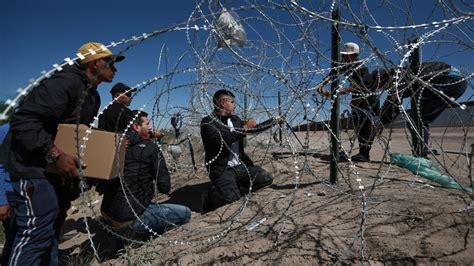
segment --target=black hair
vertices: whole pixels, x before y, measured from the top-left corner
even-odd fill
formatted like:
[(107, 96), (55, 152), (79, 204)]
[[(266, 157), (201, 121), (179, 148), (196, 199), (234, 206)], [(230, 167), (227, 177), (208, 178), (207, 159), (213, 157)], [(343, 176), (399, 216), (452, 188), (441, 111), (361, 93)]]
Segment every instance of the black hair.
[(94, 62), (92, 61), (85, 63), (80, 63), (80, 61), (79, 60), (75, 61), (77, 62), (77, 65), (80, 70), (84, 71)]
[[(146, 111), (132, 110), (127, 116), (126, 121), (133, 121), (133, 124), (141, 125), (142, 123), (142, 117), (148, 117), (148, 113), (144, 112)], [(138, 113), (138, 117), (137, 115)]]
[(219, 90), (215, 92), (213, 98), (213, 102), (216, 107), (218, 106), (218, 102), (220, 97), (224, 95), (227, 96), (231, 96), (229, 97), (235, 98), (234, 94), (231, 91), (227, 90)]

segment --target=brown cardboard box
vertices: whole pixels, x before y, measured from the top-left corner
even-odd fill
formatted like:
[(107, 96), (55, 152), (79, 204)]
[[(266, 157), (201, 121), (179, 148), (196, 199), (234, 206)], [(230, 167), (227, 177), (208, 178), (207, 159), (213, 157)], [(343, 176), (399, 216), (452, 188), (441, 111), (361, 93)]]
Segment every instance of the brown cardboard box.
[[(84, 176), (89, 177), (103, 179), (112, 179), (118, 176), (118, 169), (120, 169), (122, 174), (124, 165), (126, 145), (125, 144), (125, 138), (119, 147), (116, 147), (119, 143), (121, 135), (116, 133), (93, 129), (91, 129), (91, 133), (88, 135), (88, 139), (85, 145), (84, 153), (82, 159), (87, 166), (84, 170)], [(66, 153), (73, 155), (77, 155), (76, 126), (75, 124), (60, 124), (58, 127), (58, 131), (54, 142), (56, 146)], [(79, 125), (79, 145), (83, 145), (88, 127), (84, 125)], [(47, 166), (46, 171), (55, 172), (54, 166)], [(119, 157), (119, 168), (117, 165), (117, 157)]]

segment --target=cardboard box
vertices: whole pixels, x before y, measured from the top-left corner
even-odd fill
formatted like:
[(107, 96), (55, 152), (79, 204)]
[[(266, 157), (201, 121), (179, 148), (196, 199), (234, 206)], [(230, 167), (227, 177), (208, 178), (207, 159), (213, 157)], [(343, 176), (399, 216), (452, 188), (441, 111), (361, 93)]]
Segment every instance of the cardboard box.
[[(101, 130), (91, 129), (91, 133), (88, 135), (88, 139), (85, 145), (84, 153), (82, 159), (87, 166), (84, 170), (84, 176), (89, 177), (109, 180), (118, 176), (118, 171), (120, 168), (122, 175), (124, 165), (126, 146), (126, 138), (122, 141), (122, 145), (118, 146), (122, 134), (118, 134)], [(76, 124), (60, 124), (58, 127), (58, 131), (54, 142), (56, 146), (66, 153), (73, 155), (77, 155), (77, 144), (82, 145), (84, 144), (84, 137), (86, 137), (86, 131), (88, 127), (84, 125), (79, 125), (79, 143), (76, 139)], [(48, 165), (45, 171), (55, 172), (54, 165)], [(117, 157), (119, 161), (119, 168), (117, 165)]]

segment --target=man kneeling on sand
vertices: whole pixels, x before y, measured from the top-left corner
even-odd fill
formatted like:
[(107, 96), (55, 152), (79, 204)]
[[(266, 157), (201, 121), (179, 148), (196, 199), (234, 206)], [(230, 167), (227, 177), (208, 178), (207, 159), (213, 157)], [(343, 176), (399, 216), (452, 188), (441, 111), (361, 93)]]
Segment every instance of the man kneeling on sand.
[(129, 115), (128, 121), (133, 121), (131, 129), (127, 134), (128, 140), (128, 145), (126, 153), (123, 178), (117, 178), (110, 181), (105, 188), (101, 209), (102, 216), (112, 229), (119, 232), (127, 237), (135, 239), (145, 239), (154, 234), (160, 234), (167, 230), (171, 229), (188, 222), (192, 216), (189, 207), (173, 204), (158, 204), (152, 201), (154, 194), (154, 182), (156, 178), (156, 186), (161, 193), (170, 193), (170, 176), (163, 156), (158, 146), (149, 140), (150, 130), (149, 121), (145, 112), (132, 111)]
[(212, 187), (204, 197), (203, 202), (203, 213), (210, 211), (229, 203), (239, 200), (241, 196), (241, 191), (247, 193), (250, 187), (255, 191), (264, 187), (272, 184), (273, 178), (270, 173), (258, 166), (254, 165), (251, 159), (244, 151), (243, 141), (247, 133), (257, 133), (267, 129), (278, 123), (282, 123), (283, 119), (279, 117), (270, 119), (259, 124), (253, 119), (244, 122), (238, 116), (234, 114), (234, 94), (227, 90), (218, 90), (213, 97), (213, 101), (215, 108), (214, 112), (201, 120), (201, 136), (204, 144), (206, 165), (212, 183)]

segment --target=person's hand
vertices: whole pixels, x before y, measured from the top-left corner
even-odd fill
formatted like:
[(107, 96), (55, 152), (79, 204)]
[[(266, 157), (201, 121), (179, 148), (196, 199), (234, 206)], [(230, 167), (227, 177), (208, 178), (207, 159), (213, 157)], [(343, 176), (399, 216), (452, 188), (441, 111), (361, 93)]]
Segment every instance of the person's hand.
[(321, 90), (323, 91), (319, 91), (321, 92), (319, 93), (325, 97), (330, 97), (330, 92), (325, 90)]
[(0, 205), (0, 220), (2, 220), (2, 221), (8, 218), (9, 216), (10, 218), (10, 208), (9, 204), (5, 204), (7, 205)]
[(274, 123), (279, 124), (281, 124), (285, 122), (285, 117), (283, 116), (277, 116), (273, 118)]
[(246, 129), (250, 129), (256, 127), (257, 124), (256, 120), (252, 119), (250, 119), (246, 121), (243, 126), (245, 130)]
[[(58, 158), (55, 164), (56, 168), (57, 171), (60, 176), (66, 178), (77, 178), (79, 177), (78, 166), (78, 158), (75, 156), (64, 153), (62, 153)], [(85, 169), (87, 165), (83, 165), (83, 169)]]
[(125, 149), (128, 150), (130, 142), (129, 141), (128, 137), (125, 137), (124, 141), (123, 141), (122, 145), (125, 145)]
[(325, 86), (321, 85), (317, 88), (318, 93), (319, 93), (325, 97), (329, 97), (330, 96), (330, 92), (325, 90), (324, 91), (324, 87)]
[(165, 134), (159, 131), (153, 131), (152, 133), (155, 138), (160, 139), (165, 136)]

